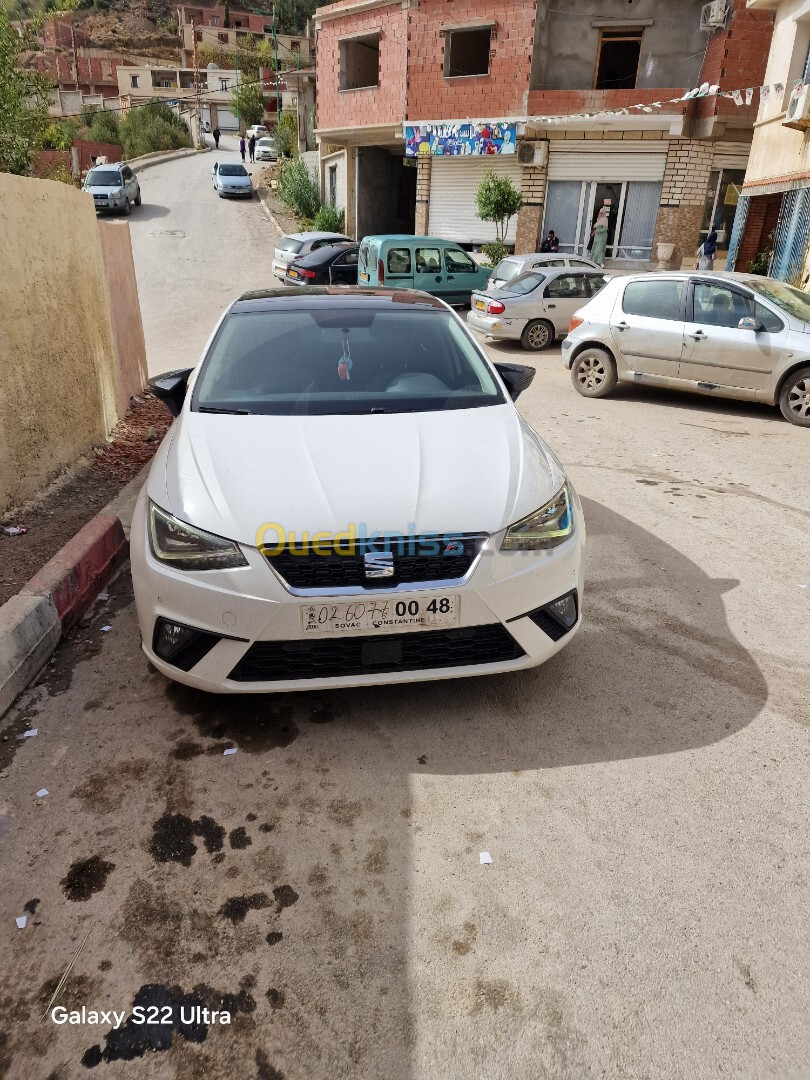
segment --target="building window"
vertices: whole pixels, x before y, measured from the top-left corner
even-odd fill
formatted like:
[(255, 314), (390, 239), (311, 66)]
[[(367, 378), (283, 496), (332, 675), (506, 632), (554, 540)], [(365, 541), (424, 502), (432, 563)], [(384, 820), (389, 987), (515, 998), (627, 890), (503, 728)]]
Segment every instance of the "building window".
[(221, 92), (227, 92), (228, 88), (228, 80), (226, 79), (220, 78), (219, 83), (220, 84), (219, 88)]
[(210, 19), (209, 25), (216, 27), (220, 26), (219, 16), (211, 16)]
[(340, 90), (351, 90), (376, 86), (379, 82), (379, 52), (380, 34), (376, 33), (340, 42)]
[(130, 78), (131, 88), (139, 88), (139, 75), (131, 75)]
[(233, 24), (234, 28), (239, 28), (243, 25), (242, 24), (241, 20), (234, 20)]
[(594, 88), (603, 90), (618, 89), (632, 89), (636, 87), (643, 30), (601, 30), (600, 35), (594, 83)]
[(229, 44), (229, 34), (225, 32), (219, 32), (218, 35), (218, 39), (220, 43), (225, 44)]
[(272, 24), (264, 24), (263, 27), (263, 33), (273, 35), (273, 28)]
[(328, 174), (328, 196), (330, 205), (335, 207), (337, 198), (337, 165), (333, 165), (329, 167)]
[(201, 42), (203, 38), (202, 37), (202, 30), (196, 28), (195, 33), (195, 41), (197, 42)]
[(290, 48), (293, 53), (300, 53), (300, 41), (292, 41)]
[(466, 30), (457, 30), (445, 32), (444, 78), (466, 77), (489, 74), (491, 27)]

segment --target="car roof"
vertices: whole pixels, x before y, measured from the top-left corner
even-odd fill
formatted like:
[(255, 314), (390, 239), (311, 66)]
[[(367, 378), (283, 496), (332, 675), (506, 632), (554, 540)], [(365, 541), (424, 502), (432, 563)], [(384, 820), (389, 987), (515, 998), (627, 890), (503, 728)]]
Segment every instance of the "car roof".
[(505, 256), (503, 261), (509, 260), (519, 262), (554, 260), (561, 258), (567, 258), (580, 259), (586, 262), (591, 262), (585, 256), (581, 256), (575, 253), (564, 252), (550, 253), (543, 253), (538, 252), (532, 253), (516, 254)]
[(92, 165), (88, 172), (91, 172), (97, 169), (121, 169), (128, 163), (124, 162), (111, 162), (104, 164), (96, 164)]
[(321, 262), (326, 262), (332, 257), (336, 257), (337, 254), (351, 249), (359, 250), (359, 245), (353, 241), (343, 240), (330, 244), (326, 244), (308, 253), (295, 262), (298, 265), (316, 265)]
[(289, 234), (285, 234), (282, 239), (285, 240), (290, 239), (304, 241), (304, 242), (316, 239), (328, 238), (351, 239), (341, 233), (312, 231), (307, 231)]
[(685, 270), (661, 271), (651, 271), (617, 275), (613, 280), (620, 280), (624, 282), (640, 280), (684, 280), (688, 278), (700, 278), (711, 282), (720, 280), (724, 281), (735, 282), (746, 285), (751, 285), (763, 280), (769, 280), (761, 275), (721, 270), (707, 271), (692, 270), (684, 269)]
[(418, 242), (421, 244), (433, 244), (461, 246), (461, 242), (432, 236), (426, 236), (411, 234), (377, 234), (363, 237), (361, 243), (379, 243), (392, 241), (397, 242)]
[(287, 310), (297, 308), (303, 310), (314, 307), (321, 309), (356, 307), (360, 304), (381, 311), (389, 310), (393, 307), (407, 307), (424, 312), (431, 311), (447, 311), (445, 304), (429, 294), (413, 290), (398, 290), (382, 288), (369, 289), (352, 286), (311, 286), (304, 290), (298, 290), (282, 287), (246, 292), (233, 303), (231, 310), (238, 313), (272, 310), (276, 308)]

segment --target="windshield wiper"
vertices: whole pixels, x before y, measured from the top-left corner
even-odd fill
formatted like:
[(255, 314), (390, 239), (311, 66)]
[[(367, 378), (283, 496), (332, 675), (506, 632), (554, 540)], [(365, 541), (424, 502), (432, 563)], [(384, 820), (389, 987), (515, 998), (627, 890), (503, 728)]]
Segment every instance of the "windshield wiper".
[(197, 411), (205, 413), (239, 415), (252, 415), (251, 411), (244, 409), (236, 409), (222, 408), (203, 406), (199, 406)]

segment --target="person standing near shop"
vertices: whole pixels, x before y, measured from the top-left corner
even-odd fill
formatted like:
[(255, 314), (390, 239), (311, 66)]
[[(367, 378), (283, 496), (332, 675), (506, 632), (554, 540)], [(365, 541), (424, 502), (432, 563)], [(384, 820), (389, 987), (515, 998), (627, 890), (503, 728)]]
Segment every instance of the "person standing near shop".
[(701, 271), (712, 271), (714, 268), (714, 261), (717, 250), (717, 232), (713, 228), (709, 233), (706, 239), (697, 251), (698, 260), (697, 269)]
[(215, 143), (215, 148), (218, 150), (221, 133), (219, 128), (215, 127), (212, 133)]
[(599, 266), (603, 266), (608, 239), (609, 219), (610, 207), (604, 204), (600, 209), (593, 227), (589, 249), (591, 260)]
[(246, 145), (244, 136), (240, 136), (239, 147), (242, 162), (245, 163)]

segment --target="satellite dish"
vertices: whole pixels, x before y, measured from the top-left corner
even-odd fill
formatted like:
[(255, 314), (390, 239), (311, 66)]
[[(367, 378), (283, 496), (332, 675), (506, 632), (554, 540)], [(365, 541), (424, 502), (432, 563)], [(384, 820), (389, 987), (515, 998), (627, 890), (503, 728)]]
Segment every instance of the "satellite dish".
[(213, 70), (217, 70), (217, 64), (213, 62), (212, 62), (207, 65), (207, 70), (211, 71)]

